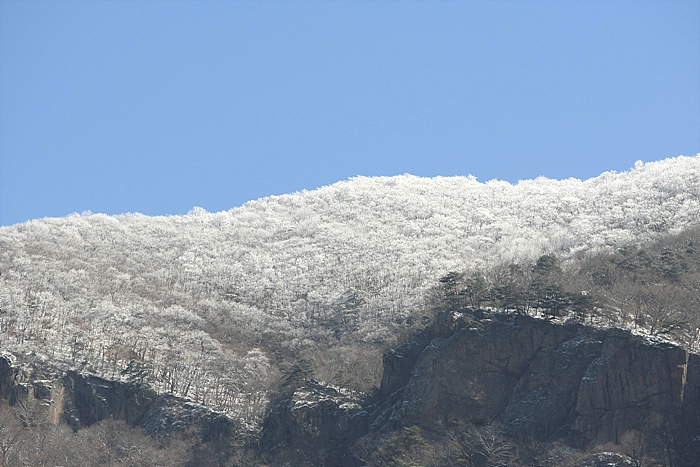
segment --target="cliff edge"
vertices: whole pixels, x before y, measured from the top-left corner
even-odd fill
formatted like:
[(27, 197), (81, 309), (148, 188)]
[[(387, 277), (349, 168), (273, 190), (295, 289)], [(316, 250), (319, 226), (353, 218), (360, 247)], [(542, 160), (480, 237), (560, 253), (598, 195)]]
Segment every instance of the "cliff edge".
[(49, 423), (68, 423), (74, 430), (91, 425), (105, 419), (123, 420), (129, 425), (142, 427), (146, 435), (155, 436), (172, 432), (191, 433), (206, 441), (230, 436), (236, 432), (236, 427), (231, 419), (200, 404), (168, 394), (160, 394), (137, 382), (110, 380), (75, 371), (62, 371), (46, 365), (41, 366), (33, 362), (20, 362), (17, 356), (6, 352), (0, 354), (0, 399), (4, 399), (11, 405), (30, 405), (43, 414)]
[[(305, 405), (284, 401), (277, 405), (266, 422), (267, 431), (263, 433), (264, 447), (288, 447), (298, 450), (300, 446), (313, 444), (314, 433), (328, 433), (318, 427), (295, 425), (319, 423), (335, 427), (334, 438), (348, 445), (361, 436), (376, 436), (415, 425), (430, 433), (444, 433), (452, 426), (462, 423), (482, 425), (496, 420), (513, 439), (543, 441), (560, 440), (572, 446), (586, 448), (607, 443), (618, 444), (628, 432), (650, 433), (663, 431), (672, 435), (673, 442), (689, 452), (699, 452), (700, 436), (700, 357), (672, 344), (653, 341), (619, 329), (600, 329), (578, 324), (559, 324), (522, 315), (491, 313), (481, 310), (467, 310), (460, 312), (440, 312), (433, 325), (420, 333), (411, 341), (384, 355), (384, 373), (378, 398), (372, 403), (349, 413), (340, 409), (343, 399), (339, 397), (336, 408), (327, 396), (323, 402), (323, 417), (317, 417), (318, 407), (307, 396)], [(304, 433), (303, 440), (295, 440), (294, 433)], [(293, 420), (295, 427), (281, 430)], [(354, 465), (349, 459), (342, 465)]]
[[(391, 401), (373, 423), (377, 429), (387, 425), (393, 428), (415, 424), (432, 430), (441, 429), (458, 420), (477, 423), (498, 419), (512, 435), (542, 439), (563, 438), (576, 445), (617, 443), (628, 430), (647, 431), (672, 423), (689, 438), (700, 434), (700, 357), (671, 344), (655, 342), (619, 329), (598, 329), (578, 324), (560, 325), (523, 315), (445, 312), (436, 323), (438, 334), (449, 336), (433, 338), (413, 363), (407, 383), (392, 393), (383, 385), (381, 392)], [(392, 374), (412, 365), (397, 363), (407, 358), (391, 351), (385, 357), (385, 373), (383, 382), (399, 380), (407, 376)]]

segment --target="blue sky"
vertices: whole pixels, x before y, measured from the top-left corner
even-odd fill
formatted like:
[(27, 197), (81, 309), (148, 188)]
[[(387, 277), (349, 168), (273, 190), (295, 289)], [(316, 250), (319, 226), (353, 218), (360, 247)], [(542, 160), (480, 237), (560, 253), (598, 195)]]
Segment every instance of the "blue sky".
[(552, 178), (589, 178), (608, 170), (628, 170), (636, 160), (650, 161), (700, 152), (700, 1), (504, 1), (460, 2), (338, 1), (314, 2), (176, 1), (62, 2), (0, 0), (0, 226), (87, 210), (106, 213), (183, 214), (198, 205), (210, 211), (228, 210), (252, 199), (319, 187), (358, 175), (475, 175), (481, 182), (496, 178), (514, 182), (543, 175)]

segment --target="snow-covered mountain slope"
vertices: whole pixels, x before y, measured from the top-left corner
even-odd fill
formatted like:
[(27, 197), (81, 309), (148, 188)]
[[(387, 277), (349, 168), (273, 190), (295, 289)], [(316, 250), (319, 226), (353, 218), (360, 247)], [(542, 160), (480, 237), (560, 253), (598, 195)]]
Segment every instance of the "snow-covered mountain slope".
[(198, 207), (186, 216), (149, 217), (138, 214), (113, 215), (91, 214), (42, 219), (0, 229), (0, 337), (3, 348), (25, 351), (107, 375), (137, 368), (156, 388), (212, 404), (243, 417), (255, 418), (266, 397), (264, 392), (276, 374), (270, 359), (281, 359), (327, 340), (344, 346), (348, 339), (374, 345), (391, 343), (392, 330), (423, 307), (425, 292), (447, 271), (491, 266), (505, 261), (528, 262), (547, 252), (569, 259), (635, 242), (643, 242), (697, 223), (700, 218), (700, 155), (637, 165), (627, 173), (606, 173), (590, 180), (526, 180), (514, 185), (500, 181), (479, 182), (473, 177), (359, 177), (315, 190), (261, 199), (226, 212), (208, 213)]

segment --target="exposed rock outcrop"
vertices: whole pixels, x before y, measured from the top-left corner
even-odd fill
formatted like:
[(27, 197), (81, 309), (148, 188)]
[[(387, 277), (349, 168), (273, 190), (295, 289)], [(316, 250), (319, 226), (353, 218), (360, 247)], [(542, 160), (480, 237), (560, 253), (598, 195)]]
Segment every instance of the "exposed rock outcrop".
[(47, 367), (41, 368), (27, 363), (19, 364), (14, 354), (0, 354), (0, 398), (7, 400), (10, 405), (25, 404), (35, 404), (44, 414), (51, 423), (67, 422), (74, 429), (86, 427), (105, 419), (123, 420), (131, 426), (141, 426), (146, 434), (154, 436), (175, 431), (191, 433), (206, 441), (235, 434), (234, 422), (224, 415), (199, 404), (167, 394), (158, 394), (144, 385), (134, 382), (116, 381), (74, 371), (63, 372)]
[(655, 342), (619, 329), (601, 329), (575, 324), (561, 325), (527, 316), (490, 313), (479, 310), (471, 310), (461, 313), (441, 312), (433, 326), (418, 334), (416, 339), (384, 355), (384, 373), (378, 400), (350, 414), (341, 410), (342, 401), (307, 389), (303, 404), (295, 398), (278, 404), (266, 424), (263, 436), (267, 447), (294, 445), (301, 438), (307, 446), (325, 440), (331, 435), (346, 442), (370, 432), (382, 433), (413, 425), (438, 433), (462, 422), (478, 424), (492, 420), (500, 421), (513, 436), (544, 441), (558, 439), (582, 447), (618, 442), (630, 431), (651, 433), (655, 430), (673, 430), (674, 442), (687, 444), (700, 437), (700, 357), (668, 343)]
[(648, 431), (670, 422), (682, 425), (688, 436), (700, 434), (700, 368), (697, 357), (672, 344), (654, 342), (618, 329), (597, 329), (577, 324), (561, 325), (523, 315), (490, 314), (478, 319), (472, 314), (443, 313), (442, 321), (446, 315), (452, 315), (454, 332), (447, 337), (434, 339), (423, 350), (412, 369), (409, 380), (400, 390), (400, 396), (373, 425), (391, 424), (392, 428), (414, 424), (439, 430), (458, 420), (478, 423), (495, 419), (501, 421), (511, 433), (540, 439), (565, 438), (578, 445), (617, 443), (626, 432), (633, 430)]
[(357, 463), (339, 447), (348, 440), (362, 436), (367, 432), (366, 419), (367, 415), (362, 406), (362, 401), (357, 393), (313, 382), (308, 385), (295, 391), (292, 397), (276, 404), (264, 422), (261, 444), (262, 448), (272, 460), (282, 455), (286, 460), (307, 460), (311, 458), (323, 465), (353, 466)]

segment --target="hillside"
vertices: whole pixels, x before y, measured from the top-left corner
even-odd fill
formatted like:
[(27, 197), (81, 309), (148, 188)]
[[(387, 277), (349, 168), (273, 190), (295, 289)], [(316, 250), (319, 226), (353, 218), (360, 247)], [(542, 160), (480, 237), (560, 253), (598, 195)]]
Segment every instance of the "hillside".
[(360, 177), (311, 191), (261, 199), (223, 213), (208, 213), (198, 207), (186, 216), (149, 217), (138, 214), (111, 216), (87, 213), (63, 218), (37, 220), (0, 229), (0, 341), (3, 349), (110, 379), (137, 380), (153, 388), (222, 410), (254, 432), (259, 431), (271, 392), (289, 373), (300, 355), (314, 359), (316, 378), (367, 390), (380, 383), (380, 354), (422, 325), (438, 279), (450, 272), (494, 267), (507, 262), (531, 264), (543, 254), (553, 253), (563, 260), (581, 259), (627, 245), (652, 241), (667, 233), (677, 233), (700, 220), (700, 155), (637, 165), (627, 173), (606, 173), (589, 180), (526, 180), (514, 185), (499, 181), (479, 182), (473, 177), (421, 178), (408, 175), (373, 178)]
[(274, 465), (321, 465), (351, 467), (370, 466), (563, 467), (698, 466), (700, 452), (700, 356), (671, 345), (632, 335), (629, 331), (612, 328), (601, 329), (570, 322), (562, 325), (520, 314), (496, 313), (481, 309), (464, 308), (459, 311), (441, 311), (433, 322), (403, 345), (384, 354), (384, 372), (380, 392), (370, 403), (364, 403), (351, 393), (310, 382), (287, 399), (276, 404), (265, 421), (261, 446)]

